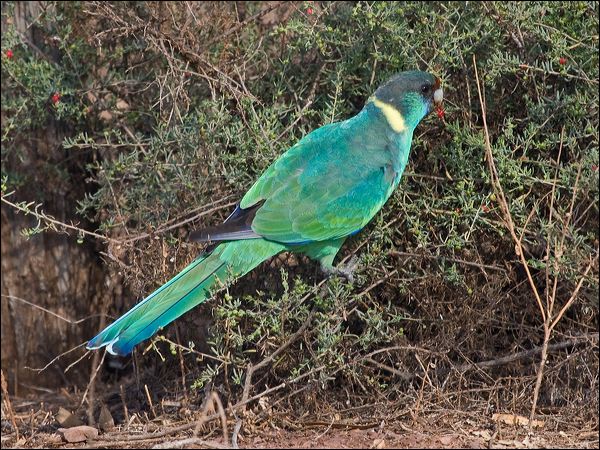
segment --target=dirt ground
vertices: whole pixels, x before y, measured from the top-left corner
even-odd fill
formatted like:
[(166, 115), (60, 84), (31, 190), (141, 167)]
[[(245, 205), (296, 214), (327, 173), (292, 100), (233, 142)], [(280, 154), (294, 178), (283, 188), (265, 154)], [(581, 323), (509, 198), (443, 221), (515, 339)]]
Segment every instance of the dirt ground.
[[(336, 414), (328, 421), (307, 417), (298, 419), (276, 415), (261, 423), (248, 422), (237, 436), (237, 443), (240, 448), (501, 448), (598, 448), (598, 430), (589, 428), (586, 424), (574, 422), (564, 410), (541, 418), (531, 431), (524, 425), (506, 423), (520, 417), (507, 414), (493, 418), (469, 412), (439, 410), (413, 417), (408, 414), (390, 423), (383, 422), (376, 424), (368, 414), (346, 418)], [(66, 392), (59, 396), (50, 393), (35, 397), (10, 399), (10, 405), (3, 396), (2, 411), (2, 448), (232, 448), (231, 438), (235, 431), (235, 417), (226, 423), (227, 441), (223, 435), (222, 421), (207, 422), (196, 430), (201, 413), (188, 412), (189, 419), (181, 420), (181, 412), (168, 414), (164, 412), (153, 417), (151, 412), (132, 413), (127, 423), (117, 421), (116, 425), (80, 442), (66, 442), (71, 439), (61, 428), (58, 411), (62, 405), (64, 414), (70, 415)], [(82, 411), (79, 416), (73, 415), (69, 420), (76, 418), (81, 425), (86, 412)], [(13, 423), (17, 425), (18, 436), (14, 429)]]
[(590, 433), (587, 440), (573, 435), (547, 432), (529, 434), (513, 430), (511, 433), (507, 429), (503, 438), (499, 438), (487, 430), (476, 430), (468, 431), (461, 429), (460, 424), (456, 424), (457, 431), (450, 428), (432, 431), (422, 430), (412, 430), (402, 423), (397, 423), (383, 429), (359, 430), (333, 430), (292, 432), (278, 431), (249, 439), (246, 447), (261, 448), (424, 448), (589, 448), (598, 447), (598, 434), (594, 432)]

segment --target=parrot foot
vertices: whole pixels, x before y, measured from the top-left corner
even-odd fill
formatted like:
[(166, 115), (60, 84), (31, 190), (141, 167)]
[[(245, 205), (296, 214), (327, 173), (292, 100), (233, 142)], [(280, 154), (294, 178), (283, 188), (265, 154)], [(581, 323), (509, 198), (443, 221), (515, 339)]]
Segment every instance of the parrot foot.
[(337, 267), (321, 265), (321, 270), (325, 273), (327, 277), (338, 276), (344, 277), (348, 283), (354, 283), (354, 278), (353, 274), (358, 266), (358, 256), (353, 256), (347, 264), (341, 265), (335, 266)]

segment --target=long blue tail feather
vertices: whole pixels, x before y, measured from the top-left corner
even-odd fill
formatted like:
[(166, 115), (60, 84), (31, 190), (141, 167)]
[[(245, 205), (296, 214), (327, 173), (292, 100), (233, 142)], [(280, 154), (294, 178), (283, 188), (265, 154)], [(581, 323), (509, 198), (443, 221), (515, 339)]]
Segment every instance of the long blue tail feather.
[(217, 280), (224, 283), (230, 275), (240, 276), (251, 270), (264, 260), (282, 251), (283, 247), (279, 244), (257, 239), (250, 241), (237, 241), (220, 244), (210, 254), (201, 256), (195, 260), (174, 277), (139, 303), (128, 312), (89, 341), (87, 345), (87, 349), (96, 349), (106, 346), (109, 353), (120, 355), (128, 355), (135, 345), (147, 339), (181, 315), (210, 298), (210, 290)]

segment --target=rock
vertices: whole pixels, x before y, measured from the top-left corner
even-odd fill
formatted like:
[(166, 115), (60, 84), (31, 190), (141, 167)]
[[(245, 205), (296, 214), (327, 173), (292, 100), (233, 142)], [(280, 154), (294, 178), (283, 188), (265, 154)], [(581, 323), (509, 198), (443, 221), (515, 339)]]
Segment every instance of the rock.
[(60, 428), (58, 431), (62, 437), (64, 441), (71, 443), (84, 442), (88, 440), (92, 440), (97, 438), (99, 433), (96, 428), (84, 425), (68, 428)]
[(79, 418), (75, 416), (69, 411), (62, 407), (60, 407), (58, 413), (56, 414), (55, 419), (61, 427), (65, 428), (69, 428), (79, 426), (84, 424)]
[(103, 432), (109, 431), (115, 427), (114, 420), (109, 410), (106, 405), (102, 405), (102, 406), (98, 422), (99, 423), (99, 427)]

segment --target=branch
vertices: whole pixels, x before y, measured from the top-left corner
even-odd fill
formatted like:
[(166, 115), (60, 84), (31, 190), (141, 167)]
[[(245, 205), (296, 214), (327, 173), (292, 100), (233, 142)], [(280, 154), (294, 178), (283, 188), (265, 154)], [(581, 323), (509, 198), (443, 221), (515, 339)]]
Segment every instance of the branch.
[[(543, 345), (532, 349), (523, 351), (510, 355), (476, 363), (470, 362), (452, 368), (457, 371), (464, 373), (477, 368), (482, 369), (490, 368), (505, 365), (520, 360), (534, 357), (542, 351)], [(598, 341), (600, 334), (596, 332), (578, 336), (574, 336), (566, 340), (559, 343), (548, 345), (547, 351), (555, 351), (580, 345), (586, 341)], [(401, 371), (377, 361), (367, 355), (363, 360), (372, 364), (397, 376), (404, 381), (409, 381), (418, 376), (424, 376), (425, 372), (419, 372)], [(447, 368), (436, 370), (434, 373), (439, 374), (444, 374), (449, 372), (453, 369)]]
[(537, 288), (535, 284), (525, 257), (523, 248), (520, 240), (516, 233), (514, 224), (507, 200), (504, 193), (494, 161), (487, 123), (486, 110), (482, 94), (481, 85), (478, 74), (475, 55), (473, 55), (473, 64), (475, 72), (478, 94), (481, 107), (484, 130), (486, 158), (493, 188), (500, 204), (501, 209), (503, 213), (507, 227), (515, 243), (515, 251), (519, 257), (526, 272), (529, 283), (539, 307), (544, 324), (546, 321), (546, 313)]
[(75, 226), (57, 220), (50, 216), (49, 216), (42, 212), (38, 213), (37, 210), (42, 204), (35, 205), (35, 211), (30, 209), (30, 206), (34, 204), (33, 202), (26, 204), (19, 204), (13, 203), (6, 199), (6, 196), (2, 196), (1, 201), (10, 206), (28, 215), (32, 215), (42, 222), (46, 223), (49, 227), (55, 231), (58, 231), (57, 227), (61, 227), (73, 230), (79, 233), (93, 237), (107, 242), (120, 243), (120, 241), (97, 233), (91, 232)]

